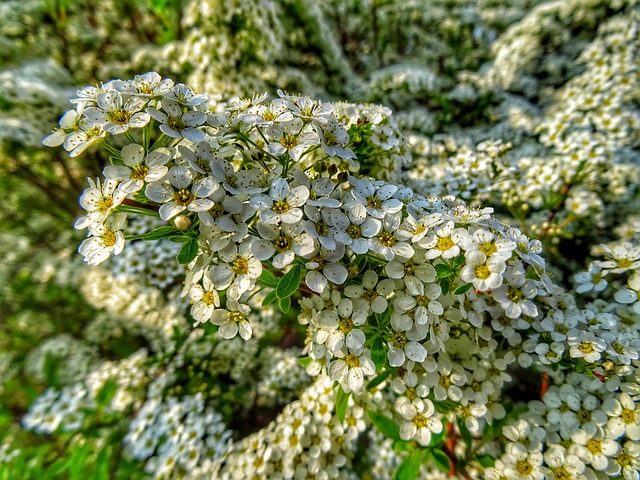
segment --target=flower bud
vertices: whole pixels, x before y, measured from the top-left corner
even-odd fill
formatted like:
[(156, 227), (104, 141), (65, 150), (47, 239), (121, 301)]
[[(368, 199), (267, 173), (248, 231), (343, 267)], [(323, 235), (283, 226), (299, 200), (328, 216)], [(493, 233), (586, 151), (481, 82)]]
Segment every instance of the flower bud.
[(184, 215), (180, 215), (175, 218), (174, 223), (175, 227), (180, 230), (184, 230), (188, 229), (191, 225), (192, 223), (190, 218)]

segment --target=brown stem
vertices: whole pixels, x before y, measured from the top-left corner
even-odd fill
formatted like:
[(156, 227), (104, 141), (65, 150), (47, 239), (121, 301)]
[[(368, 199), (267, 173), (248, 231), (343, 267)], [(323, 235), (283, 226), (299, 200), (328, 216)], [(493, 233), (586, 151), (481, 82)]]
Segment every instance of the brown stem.
[(122, 205), (126, 205), (138, 208), (146, 209), (147, 210), (157, 212), (159, 211), (159, 208), (156, 206), (142, 203), (126, 198), (122, 201)]

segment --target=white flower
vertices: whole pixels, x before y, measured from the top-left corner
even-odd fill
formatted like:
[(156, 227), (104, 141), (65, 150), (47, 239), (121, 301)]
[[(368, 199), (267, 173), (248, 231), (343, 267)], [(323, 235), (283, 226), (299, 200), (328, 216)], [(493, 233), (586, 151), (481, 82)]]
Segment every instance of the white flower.
[(239, 333), (244, 340), (248, 340), (252, 334), (252, 329), (248, 319), (251, 310), (249, 306), (238, 302), (237, 300), (230, 298), (227, 301), (226, 309), (216, 309), (212, 314), (211, 323), (219, 326), (219, 333), (222, 338), (229, 339), (233, 338)]
[(382, 225), (382, 230), (376, 235), (372, 241), (372, 250), (383, 256), (387, 261), (391, 261), (396, 255), (405, 258), (411, 258), (415, 253), (413, 247), (408, 243), (397, 240), (396, 233), (400, 225), (400, 214), (388, 214), (383, 218)]
[(251, 249), (255, 257), (259, 260), (267, 260), (273, 256), (273, 266), (279, 269), (281, 269), (292, 263), (296, 255), (303, 257), (308, 257), (313, 254), (315, 247), (313, 240), (308, 234), (302, 231), (302, 225), (299, 223), (294, 225), (284, 224), (279, 228), (262, 222), (258, 222), (258, 231), (261, 236), (252, 242)]
[(211, 277), (216, 286), (221, 290), (229, 287), (227, 294), (230, 298), (239, 299), (242, 294), (252, 288), (262, 272), (262, 263), (253, 256), (251, 249), (251, 239), (246, 239), (239, 246), (232, 242), (217, 253), (223, 263), (215, 265), (211, 268)]
[(422, 344), (417, 342), (423, 339), (425, 335), (414, 329), (407, 331), (398, 331), (394, 333), (388, 343), (389, 348), (387, 355), (391, 367), (399, 367), (403, 365), (407, 359), (419, 363), (423, 362), (426, 359), (427, 351)]
[(456, 365), (454, 366), (451, 361), (447, 357), (440, 354), (438, 361), (437, 370), (432, 372), (427, 372), (427, 379), (428, 383), (431, 387), (436, 399), (442, 401), (448, 398), (457, 402), (462, 398), (462, 391), (460, 387), (466, 383), (466, 375), (463, 369)]
[(89, 237), (83, 241), (78, 250), (84, 257), (86, 262), (90, 265), (97, 265), (105, 261), (111, 255), (118, 255), (123, 250), (125, 242), (124, 234), (121, 230), (126, 220), (126, 216), (119, 214), (107, 219), (104, 224), (91, 225), (89, 228)]
[(597, 337), (592, 332), (573, 330), (568, 335), (568, 341), (570, 348), (570, 354), (572, 358), (584, 358), (584, 360), (590, 363), (596, 362), (601, 356), (601, 352), (605, 350), (606, 346), (606, 342), (602, 339)]
[(208, 99), (207, 95), (197, 94), (190, 88), (183, 84), (177, 84), (169, 91), (164, 95), (165, 99), (183, 105), (190, 107), (194, 107), (205, 103)]
[(438, 434), (443, 430), (442, 422), (435, 415), (435, 408), (433, 404), (430, 400), (417, 398), (412, 401), (405, 396), (397, 398), (394, 408), (403, 418), (406, 421), (400, 424), (400, 438), (406, 441), (416, 439), (421, 445), (426, 446), (430, 443), (432, 433)]
[(460, 242), (465, 238), (463, 229), (456, 229), (453, 221), (449, 221), (444, 225), (435, 229), (433, 233), (418, 241), (418, 245), (426, 250), (425, 255), (427, 259), (434, 259), (440, 257), (444, 259), (450, 259), (456, 257), (460, 254)]
[(359, 392), (363, 390), (365, 376), (370, 376), (375, 374), (376, 370), (375, 366), (370, 357), (370, 353), (368, 349), (364, 349), (360, 354), (348, 353), (343, 357), (333, 360), (329, 365), (329, 374), (331, 379), (340, 383), (345, 391), (350, 391)]
[(502, 283), (502, 274), (506, 268), (505, 262), (497, 254), (487, 258), (485, 254), (478, 250), (472, 250), (465, 253), (466, 263), (460, 272), (460, 278), (467, 283), (472, 283), (474, 288), (480, 291), (486, 291), (498, 288)]
[(371, 248), (371, 238), (378, 234), (381, 228), (381, 224), (379, 220), (372, 218), (368, 216), (365, 207), (360, 204), (356, 204), (349, 210), (348, 217), (341, 213), (336, 215), (331, 221), (333, 227), (335, 227), (334, 239), (338, 242), (350, 247), (353, 252), (357, 254), (363, 254), (368, 252)]
[(530, 299), (536, 296), (537, 292), (532, 280), (526, 279), (523, 271), (509, 266), (505, 276), (508, 283), (504, 283), (499, 287), (493, 290), (493, 296), (505, 311), (507, 317), (515, 319), (523, 315), (533, 317), (537, 316), (538, 312), (537, 307)]
[(385, 215), (399, 213), (403, 206), (401, 201), (393, 197), (398, 187), (385, 182), (377, 181), (373, 182), (365, 178), (356, 178), (350, 175), (349, 182), (354, 188), (350, 190), (351, 199), (347, 199), (344, 203), (345, 210), (351, 211), (352, 207), (358, 204), (364, 206), (367, 214), (376, 219), (382, 219)]
[[(366, 320), (367, 314), (367, 310), (359, 310), (354, 305), (351, 299), (343, 298), (337, 306), (336, 311), (330, 310), (325, 310), (320, 313), (317, 324), (327, 332), (325, 343), (330, 352), (336, 354), (345, 345), (354, 353), (359, 354), (363, 349), (366, 338), (364, 332), (357, 327), (363, 325)], [(318, 340), (322, 340), (321, 336)]]
[(267, 135), (273, 139), (273, 142), (268, 144), (267, 148), (270, 153), (275, 156), (279, 156), (287, 153), (292, 160), (298, 161), (307, 147), (318, 144), (319, 140), (316, 132), (307, 131), (303, 131), (303, 123), (299, 118), (295, 118), (290, 121), (277, 123), (271, 126), (266, 129)]
[(571, 436), (574, 443), (574, 453), (580, 458), (596, 470), (601, 471), (607, 469), (610, 462), (610, 458), (618, 453), (620, 449), (620, 445), (613, 440), (604, 436), (602, 429), (594, 427), (585, 429), (579, 429)]
[(461, 239), (460, 245), (469, 253), (470, 251), (477, 250), (483, 253), (488, 258), (496, 257), (506, 262), (512, 256), (512, 251), (516, 249), (516, 244), (512, 241), (505, 238), (500, 238), (488, 231), (481, 228), (474, 232), (471, 236), (466, 236)]
[[(500, 458), (504, 464), (504, 471), (509, 479), (522, 480), (542, 480), (544, 476), (540, 468), (543, 462), (543, 456), (541, 452), (528, 452), (525, 448), (511, 448)], [(509, 444), (510, 447), (514, 447), (518, 444)]]
[(348, 133), (344, 125), (336, 120), (331, 118), (324, 125), (314, 124), (314, 127), (320, 139), (321, 145), (324, 151), (331, 156), (336, 156), (346, 160), (348, 160), (356, 157), (353, 151), (349, 148), (347, 146), (350, 140)]
[(396, 279), (403, 279), (406, 288), (413, 294), (421, 294), (423, 291), (423, 284), (434, 283), (437, 275), (436, 270), (426, 259), (423, 253), (425, 252), (419, 250), (416, 254), (410, 257), (405, 257), (399, 256), (394, 259), (385, 265), (384, 271), (389, 278)]
[(203, 125), (206, 122), (207, 116), (205, 112), (194, 111), (190, 109), (184, 111), (178, 102), (166, 98), (161, 101), (162, 111), (152, 108), (147, 109), (148, 114), (161, 124), (160, 129), (164, 134), (172, 138), (178, 139), (185, 138), (193, 142), (199, 142), (205, 140), (206, 136), (204, 132), (196, 127)]
[(542, 470), (550, 480), (569, 480), (583, 478), (583, 473), (585, 469), (585, 465), (576, 455), (568, 454), (565, 448), (559, 445), (552, 445), (544, 454), (544, 460), (547, 466), (542, 468)]
[(159, 210), (160, 218), (167, 221), (186, 210), (195, 212), (208, 210), (213, 206), (213, 202), (206, 198), (214, 192), (218, 185), (212, 177), (205, 177), (198, 180), (192, 184), (193, 176), (190, 170), (183, 166), (173, 166), (167, 174), (168, 185), (166, 182), (161, 183), (157, 182), (148, 184), (145, 193), (150, 200), (163, 204)]
[(379, 314), (383, 313), (387, 310), (388, 302), (385, 297), (393, 293), (394, 288), (394, 284), (393, 280), (387, 279), (379, 280), (378, 274), (373, 270), (366, 270), (363, 275), (361, 285), (355, 284), (350, 285), (345, 288), (344, 292), (347, 297), (354, 299), (362, 299), (366, 301), (372, 311)]
[(625, 435), (630, 439), (634, 441), (640, 440), (640, 409), (628, 393), (622, 392), (618, 400), (611, 398), (607, 398), (603, 404), (603, 410), (611, 417), (606, 427), (607, 432), (615, 438)]
[(131, 128), (142, 128), (150, 121), (150, 117), (148, 113), (141, 111), (147, 103), (146, 99), (139, 97), (135, 97), (127, 98), (114, 90), (98, 93), (96, 99), (97, 106), (93, 107), (89, 107), (84, 110), (84, 115), (89, 125), (93, 127), (100, 126), (106, 132), (114, 135), (123, 133), (127, 131)]
[(216, 307), (220, 307), (220, 301), (218, 293), (213, 283), (205, 273), (202, 280), (204, 285), (194, 284), (189, 291), (189, 296), (193, 304), (190, 310), (191, 315), (196, 321), (193, 326), (195, 327), (199, 324), (210, 320)]
[(300, 207), (304, 205), (309, 195), (309, 191), (307, 187), (302, 185), (290, 188), (286, 179), (279, 178), (273, 182), (268, 195), (259, 195), (252, 197), (250, 202), (253, 207), (260, 212), (260, 219), (267, 224), (280, 224), (278, 223), (293, 224), (299, 222), (302, 218), (303, 213)]
[(93, 226), (96, 226), (105, 221), (122, 202), (126, 197), (128, 193), (118, 188), (120, 181), (108, 179), (103, 185), (98, 178), (95, 182), (91, 179), (88, 179), (90, 187), (86, 189), (80, 199), (80, 204), (88, 213), (84, 216), (78, 219), (75, 224), (75, 229), (82, 229)]
[(171, 159), (171, 150), (164, 148), (159, 148), (149, 153), (145, 159), (144, 149), (141, 145), (131, 144), (124, 147), (121, 151), (121, 157), (124, 165), (112, 165), (105, 167), (104, 172), (105, 177), (109, 179), (128, 180), (132, 180), (122, 185), (121, 189), (127, 193), (132, 193), (141, 189), (145, 183), (155, 182), (160, 180), (167, 174), (168, 168), (164, 165)]
[(313, 291), (320, 294), (327, 286), (329, 282), (338, 285), (342, 285), (348, 277), (348, 271), (340, 262), (344, 256), (345, 248), (343, 245), (339, 244), (332, 250), (321, 247), (319, 252), (315, 254), (305, 266), (307, 270), (305, 281), (306, 285)]
[(293, 121), (293, 115), (286, 104), (282, 99), (276, 99), (271, 102), (269, 106), (263, 105), (253, 105), (247, 109), (245, 113), (239, 115), (239, 119), (249, 125), (269, 126), (275, 123)]
[(171, 90), (175, 83), (170, 79), (164, 79), (156, 72), (151, 71), (142, 75), (136, 75), (133, 80), (126, 82), (118, 81), (114, 82), (114, 87), (121, 92), (143, 97), (151, 98), (167, 94)]

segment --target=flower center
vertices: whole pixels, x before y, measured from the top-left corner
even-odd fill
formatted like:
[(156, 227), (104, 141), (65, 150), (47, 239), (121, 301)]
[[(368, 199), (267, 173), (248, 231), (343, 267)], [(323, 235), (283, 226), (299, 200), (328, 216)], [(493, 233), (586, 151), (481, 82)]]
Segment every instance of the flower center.
[(497, 248), (493, 243), (489, 242), (485, 242), (479, 246), (479, 250), (483, 253), (488, 257), (495, 253), (497, 250)]
[(581, 342), (578, 348), (582, 353), (587, 354), (593, 353), (595, 350), (592, 343), (590, 342)]
[(396, 332), (392, 338), (392, 343), (398, 348), (403, 349), (407, 343), (408, 339), (405, 333), (401, 332)]
[(131, 113), (123, 109), (118, 109), (107, 114), (107, 117), (110, 122), (119, 125), (124, 125), (128, 124), (131, 118)]
[(107, 247), (111, 247), (115, 245), (116, 241), (116, 234), (113, 230), (109, 229), (107, 229), (102, 235), (101, 237), (105, 246)]
[(369, 290), (365, 289), (362, 295), (362, 297), (370, 303), (374, 301), (378, 296), (378, 293), (374, 290), (373, 289)]
[(381, 209), (382, 205), (382, 201), (381, 200), (378, 196), (374, 195), (375, 196), (368, 197), (367, 200), (367, 206), (371, 208), (377, 209)]
[(379, 239), (380, 244), (385, 247), (391, 247), (396, 244), (396, 240), (393, 233), (385, 231), (380, 234)]
[(412, 276), (416, 270), (417, 266), (411, 259), (404, 264), (404, 270), (405, 276)]
[(245, 320), (246, 318), (244, 314), (239, 311), (230, 311), (228, 314), (228, 319), (232, 321), (238, 323)]
[(167, 126), (172, 130), (176, 131), (180, 131), (186, 128), (186, 126), (182, 119), (182, 116), (178, 117), (173, 117), (168, 120)]
[(429, 303), (429, 298), (423, 295), (419, 295), (416, 297), (416, 301), (418, 305), (423, 307), (427, 307)]
[(132, 170), (131, 174), (131, 178), (138, 180), (144, 180), (149, 170), (149, 169), (146, 165), (140, 164), (135, 166)]
[(224, 208), (218, 203), (214, 203), (209, 212), (212, 217), (212, 218), (216, 219), (221, 217), (224, 213)]
[(577, 417), (581, 423), (583, 423), (588, 422), (591, 418), (591, 412), (587, 410), (583, 409), (582, 409), (577, 413)]
[(357, 355), (351, 354), (347, 354), (345, 357), (345, 361), (348, 366), (352, 368), (356, 368), (360, 366), (359, 358)]
[(174, 192), (172, 196), (176, 204), (183, 206), (187, 206), (195, 199), (195, 195), (191, 191), (187, 189), (181, 189), (175, 192)]
[(485, 265), (480, 265), (475, 268), (475, 274), (477, 278), (481, 279), (485, 279), (489, 277), (491, 272), (490, 272), (489, 268)]
[(623, 408), (621, 415), (623, 422), (627, 424), (631, 424), (635, 423), (635, 412), (636, 411)]
[(97, 203), (97, 210), (98, 212), (103, 214), (107, 212), (113, 205), (113, 200), (111, 197), (103, 196)]
[(520, 302), (523, 298), (523, 295), (521, 290), (514, 287), (510, 287), (507, 292), (507, 298), (513, 302), (516, 303)]
[(631, 465), (633, 461), (633, 459), (630, 455), (624, 454), (622, 454), (616, 458), (617, 461), (623, 468)]
[(533, 471), (534, 470), (532, 465), (528, 461), (524, 460), (525, 461), (521, 461), (517, 462), (516, 467), (517, 471), (522, 475), (530, 475)]
[(594, 439), (592, 439), (587, 442), (586, 446), (588, 450), (592, 453), (596, 455), (601, 454), (602, 450), (602, 445), (600, 440)]
[(287, 149), (288, 150), (289, 150), (297, 146), (299, 142), (298, 141), (297, 137), (291, 134), (285, 134), (280, 141), (281, 145)]
[(319, 222), (315, 224), (315, 229), (319, 236), (325, 236), (327, 235), (329, 231), (329, 227), (325, 222), (321, 221), (319, 221)]
[(275, 202), (272, 209), (277, 214), (283, 214), (289, 211), (290, 210), (290, 206), (287, 200), (283, 200), (279, 200)]
[(553, 470), (553, 475), (556, 480), (570, 480), (574, 477), (563, 467), (559, 467)]
[(441, 375), (439, 379), (439, 384), (442, 388), (447, 389), (451, 386), (452, 382), (450, 377), (447, 375)]
[(248, 261), (244, 258), (238, 255), (234, 261), (233, 260), (232, 269), (233, 273), (237, 275), (242, 275), (247, 273), (248, 271)]
[(437, 249), (442, 250), (440, 251), (445, 251), (453, 247), (454, 246), (454, 242), (452, 241), (451, 237), (439, 237), (437, 241)]
[(354, 325), (351, 319), (349, 318), (343, 318), (339, 323), (339, 329), (343, 334), (347, 334), (349, 332), (353, 330)]
[(419, 428), (423, 428), (427, 427), (427, 419), (424, 415), (420, 414), (418, 414), (413, 418), (413, 423)]
[(278, 237), (274, 243), (274, 249), (280, 253), (283, 253), (291, 249), (293, 243), (291, 238), (285, 235), (282, 235)]
[(617, 261), (617, 266), (620, 268), (626, 268), (630, 267), (633, 263), (632, 260), (628, 259), (621, 259)]
[(346, 231), (349, 236), (353, 239), (357, 239), (362, 237), (362, 230), (360, 226), (355, 224), (351, 224), (347, 229)]
[(202, 300), (205, 304), (210, 305), (214, 305), (216, 302), (215, 294), (212, 292), (205, 292), (203, 295)]

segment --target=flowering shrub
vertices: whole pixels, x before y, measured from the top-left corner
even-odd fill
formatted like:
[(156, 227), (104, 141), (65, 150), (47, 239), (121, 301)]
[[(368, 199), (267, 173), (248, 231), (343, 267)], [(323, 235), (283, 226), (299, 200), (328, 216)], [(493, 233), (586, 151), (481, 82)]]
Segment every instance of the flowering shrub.
[[(73, 456), (42, 461), (52, 475), (84, 468), (95, 477), (148, 475), (157, 478), (417, 478), (558, 479), (639, 478), (640, 434), (639, 386), (640, 248), (638, 140), (638, 11), (632, 1), (554, 1), (506, 7), (490, 2), (444, 2), (373, 5), (370, 17), (354, 2), (274, 2), (204, 2), (188, 4), (178, 38), (164, 47), (141, 48), (132, 63), (147, 64), (152, 58), (208, 95), (153, 72), (78, 90), (59, 126), (43, 143), (66, 150), (85, 170), (93, 167), (81, 157), (109, 159), (99, 178), (91, 178), (79, 202), (84, 211), (74, 226), (89, 233), (78, 249), (91, 270), (58, 258), (34, 280), (54, 283), (70, 304), (91, 310), (81, 333), (42, 324), (52, 335), (37, 341), (25, 360), (27, 376), (47, 385), (22, 418), (22, 427), (63, 440)], [(39, 476), (28, 453), (10, 442), (0, 445), (0, 461), (15, 475)], [(25, 262), (30, 242), (15, 242), (8, 265)], [(394, 107), (320, 100), (328, 93), (358, 101), (375, 101)], [(16, 375), (10, 352), (0, 378)], [(89, 307), (64, 292), (80, 289)], [(253, 89), (271, 91), (244, 98), (232, 96)], [(304, 89), (312, 96), (284, 93), (284, 87)], [(434, 24), (441, 37), (425, 35), (425, 26)], [(16, 299), (27, 282), (7, 290)], [(36, 325), (26, 314), (16, 324)], [(57, 240), (72, 243), (66, 231)]]

